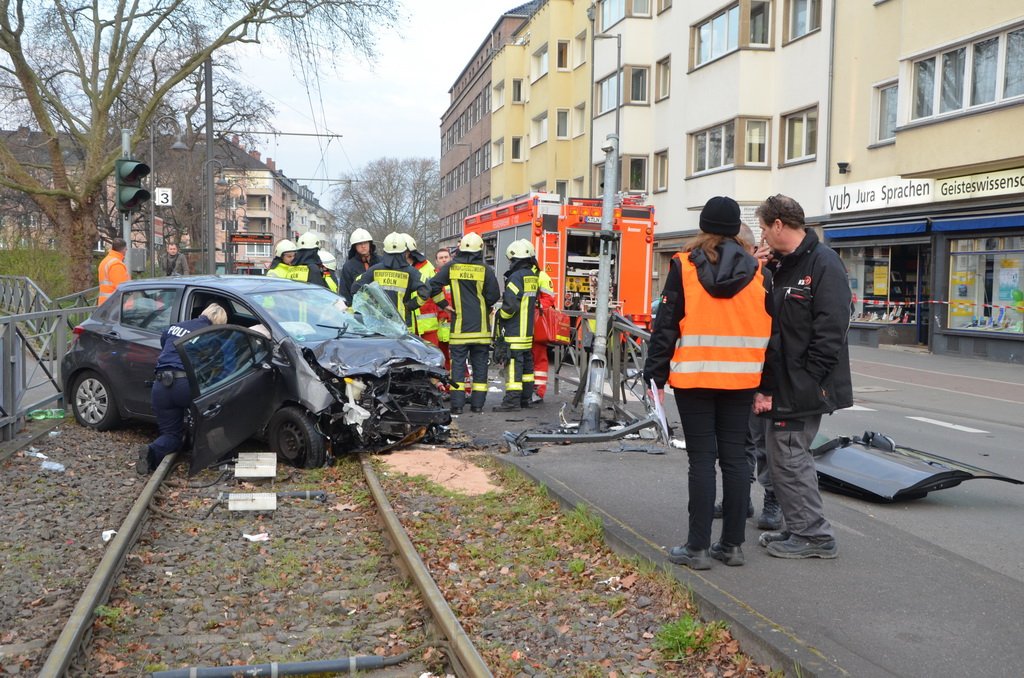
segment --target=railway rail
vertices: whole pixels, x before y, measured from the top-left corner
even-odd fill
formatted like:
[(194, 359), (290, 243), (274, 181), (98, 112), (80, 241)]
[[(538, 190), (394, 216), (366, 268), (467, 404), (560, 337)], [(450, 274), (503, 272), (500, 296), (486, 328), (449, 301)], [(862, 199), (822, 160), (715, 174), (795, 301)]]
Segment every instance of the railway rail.
[[(64, 628), (55, 640), (14, 643), (43, 632), (28, 619), (2, 620), (6, 638), (0, 640), (0, 675), (11, 656), (20, 650), (23, 659), (5, 667), (23, 674), (44, 676), (149, 675), (165, 678), (178, 676), (287, 675), (358, 672), (362, 675), (391, 675), (389, 667), (411, 676), (437, 671), (461, 677), (492, 675), (443, 597), (391, 507), (371, 462), (310, 471), (279, 469), (278, 478), (255, 485), (212, 472), (190, 479), (172, 471), (175, 460), (169, 457), (149, 479), (136, 479), (126, 463), (128, 445), (97, 445), (96, 449), (62, 449), (57, 435), (4, 461), (3, 476), (16, 491), (11, 500), (31, 504), (48, 534), (36, 535), (40, 544), (63, 540), (69, 548), (96, 539), (95, 528), (122, 520), (107, 544), (46, 555), (47, 548), (34, 555), (31, 544), (21, 543), (21, 560), (5, 560), (6, 581), (26, 573), (14, 571), (28, 561), (38, 564), (37, 580), (47, 595), (7, 609), (47, 608), (50, 629)], [(270, 492), (279, 498), (276, 512), (231, 512), (225, 502), (226, 492)], [(64, 519), (91, 506), (94, 512), (73, 536), (44, 517), (48, 503), (66, 501), (56, 513)], [(64, 572), (60, 584), (47, 580), (47, 571), (60, 571), (59, 559), (77, 558), (75, 573)], [(40, 453), (65, 467), (63, 471), (42, 471)], [(23, 595), (36, 595), (39, 585), (23, 587)], [(96, 486), (106, 480), (116, 490), (107, 493)], [(16, 531), (28, 540), (30, 528)], [(121, 501), (104, 503), (116, 494)]]

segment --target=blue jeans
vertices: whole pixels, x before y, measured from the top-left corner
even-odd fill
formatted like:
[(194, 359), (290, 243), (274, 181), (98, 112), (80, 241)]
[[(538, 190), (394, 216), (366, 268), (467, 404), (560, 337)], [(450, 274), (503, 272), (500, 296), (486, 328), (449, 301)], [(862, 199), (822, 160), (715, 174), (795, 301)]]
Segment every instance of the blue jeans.
[(165, 386), (158, 380), (153, 384), (151, 398), (152, 408), (157, 420), (157, 424), (160, 435), (155, 441), (149, 444), (149, 462), (151, 468), (155, 468), (166, 455), (179, 451), (182, 447), (184, 436), (184, 413), (192, 401), (188, 380), (184, 378), (175, 378), (170, 387)]
[(725, 544), (739, 546), (745, 541), (745, 527), (750, 486), (750, 469), (745, 448), (753, 399), (753, 390), (675, 389), (675, 397), (686, 442), (688, 457), (689, 529), (686, 543), (693, 549), (705, 549), (711, 545), (711, 531), (716, 489), (716, 460), (722, 470), (723, 484), (723, 522), (721, 540)]

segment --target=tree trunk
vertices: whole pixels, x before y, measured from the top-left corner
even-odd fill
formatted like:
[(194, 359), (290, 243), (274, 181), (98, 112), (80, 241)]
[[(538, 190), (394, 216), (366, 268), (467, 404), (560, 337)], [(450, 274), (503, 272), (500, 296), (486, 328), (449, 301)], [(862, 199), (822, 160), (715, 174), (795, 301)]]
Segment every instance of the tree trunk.
[(92, 249), (97, 237), (97, 226), (95, 216), (94, 201), (90, 200), (78, 207), (73, 207), (69, 200), (59, 200), (58, 219), (59, 230), (64, 236), (61, 248), (66, 253), (70, 279), (73, 289), (79, 291), (88, 289), (97, 285), (97, 276)]

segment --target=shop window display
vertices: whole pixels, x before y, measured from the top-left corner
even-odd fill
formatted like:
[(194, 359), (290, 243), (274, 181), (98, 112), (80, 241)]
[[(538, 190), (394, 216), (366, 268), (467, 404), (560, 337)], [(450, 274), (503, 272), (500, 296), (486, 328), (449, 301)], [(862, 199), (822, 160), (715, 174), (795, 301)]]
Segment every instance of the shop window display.
[(1019, 334), (1024, 332), (1024, 237), (989, 237), (951, 240), (949, 306), (949, 329)]
[(851, 322), (901, 324), (916, 324), (919, 305), (919, 265), (918, 248), (914, 246), (872, 247), (845, 247), (838, 250), (848, 272), (852, 295)]

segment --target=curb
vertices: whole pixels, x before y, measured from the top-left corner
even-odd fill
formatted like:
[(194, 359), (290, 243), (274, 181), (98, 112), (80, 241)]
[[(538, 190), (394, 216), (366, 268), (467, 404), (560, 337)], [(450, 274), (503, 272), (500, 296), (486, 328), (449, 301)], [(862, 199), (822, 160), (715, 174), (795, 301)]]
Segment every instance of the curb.
[(493, 454), (498, 461), (517, 470), (547, 491), (565, 510), (571, 510), (581, 503), (601, 517), (605, 541), (619, 556), (641, 558), (662, 569), (690, 591), (701, 616), (710, 620), (720, 620), (728, 623), (733, 636), (754, 660), (784, 671), (786, 675), (793, 675), (808, 678), (848, 678), (851, 674), (833, 663), (790, 631), (774, 623), (697, 572), (668, 563), (663, 549), (647, 540), (631, 528), (587, 502), (570, 487), (555, 479), (537, 473), (508, 459), (506, 454)]

